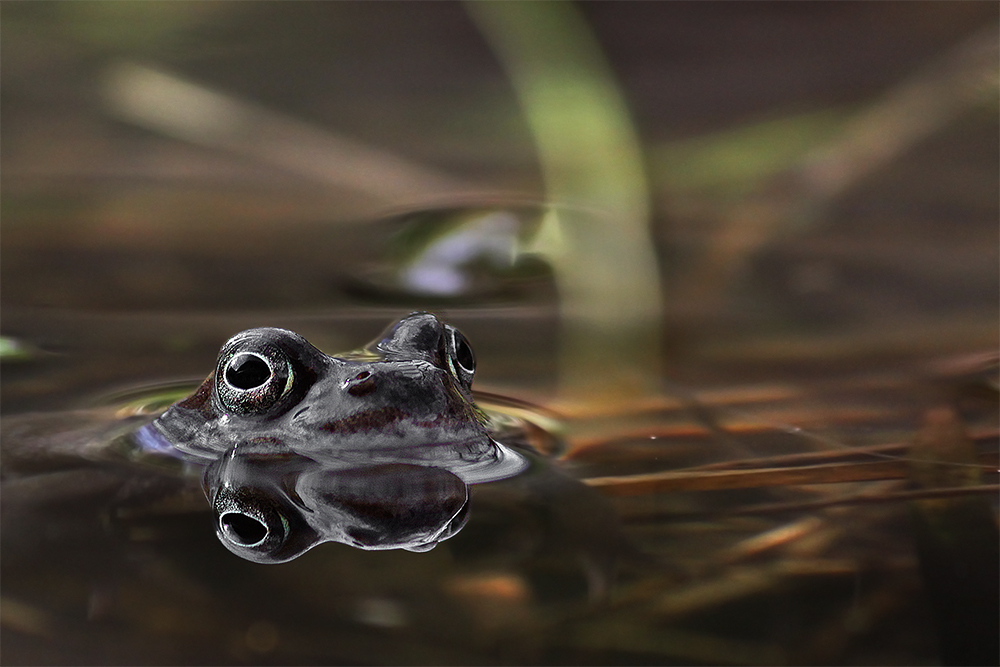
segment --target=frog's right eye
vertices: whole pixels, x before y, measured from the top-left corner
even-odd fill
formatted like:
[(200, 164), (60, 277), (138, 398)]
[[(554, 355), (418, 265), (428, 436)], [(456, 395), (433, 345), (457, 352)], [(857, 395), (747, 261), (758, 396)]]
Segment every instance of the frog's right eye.
[(447, 362), (452, 373), (468, 391), (471, 387), (476, 368), (475, 357), (470, 343), (460, 331), (449, 325), (445, 325)]
[(272, 345), (258, 344), (246, 349), (236, 349), (222, 356), (217, 371), (217, 387), (219, 399), (227, 411), (243, 416), (263, 413), (270, 409), (290, 390), (293, 380), (292, 367), (284, 353)]

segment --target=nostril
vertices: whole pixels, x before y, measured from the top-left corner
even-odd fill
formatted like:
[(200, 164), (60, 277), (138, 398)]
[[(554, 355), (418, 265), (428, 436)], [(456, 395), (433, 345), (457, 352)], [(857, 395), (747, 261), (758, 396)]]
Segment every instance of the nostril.
[(268, 530), (265, 524), (255, 518), (236, 512), (225, 513), (220, 518), (220, 524), (227, 539), (240, 546), (251, 547), (260, 544), (267, 536)]

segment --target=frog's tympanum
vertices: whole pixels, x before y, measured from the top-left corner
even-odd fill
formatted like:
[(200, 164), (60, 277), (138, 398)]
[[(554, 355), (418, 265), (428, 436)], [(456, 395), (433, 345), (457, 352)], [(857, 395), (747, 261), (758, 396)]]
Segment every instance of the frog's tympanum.
[(249, 329), (231, 338), (221, 349), (215, 370), (191, 396), (176, 404), (134, 436), (143, 449), (178, 453), (185, 459), (206, 466), (202, 485), (214, 512), (218, 537), (233, 553), (256, 562), (273, 563), (291, 560), (322, 541), (336, 541), (364, 549), (429, 550), (461, 529), (468, 517), (469, 485), (512, 477), (528, 466), (523, 456), (490, 438), (484, 413), (473, 402), (471, 387), (476, 364), (470, 344), (458, 330), (429, 313), (414, 313), (391, 326), (384, 336), (360, 351), (329, 357), (292, 331), (274, 328)]

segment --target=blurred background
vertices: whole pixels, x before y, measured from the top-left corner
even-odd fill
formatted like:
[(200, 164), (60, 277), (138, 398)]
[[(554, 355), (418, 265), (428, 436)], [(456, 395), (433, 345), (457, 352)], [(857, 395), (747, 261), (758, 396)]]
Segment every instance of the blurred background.
[[(358, 347), (410, 310), (433, 309), (464, 330), (478, 353), (477, 387), (560, 409), (577, 476), (643, 473), (672, 465), (652, 443), (675, 419), (660, 400), (678, 387), (715, 389), (699, 397), (771, 406), (762, 423), (813, 423), (868, 445), (908, 439), (918, 430), (928, 364), (942, 358), (965, 359), (954, 373), (992, 363), (992, 406), (1000, 305), (998, 7), (996, 2), (520, 2), (2, 2), (0, 49), (0, 285), (4, 416), (90, 407), (138, 387), (205, 377), (222, 342), (244, 327), (291, 327), (328, 353)], [(699, 517), (679, 528), (661, 513), (727, 512), (757, 498), (736, 494), (723, 504), (653, 492), (614, 505), (640, 548), (717, 587), (679, 596), (671, 567), (634, 576), (621, 606), (605, 614), (561, 589), (563, 570), (592, 545), (571, 530), (555, 560), (523, 566), (521, 533), (499, 533), (499, 560), (465, 561), (460, 547), (444, 546), (427, 555), (361, 552), (328, 544), (292, 564), (263, 572), (220, 549), (201, 515), (101, 545), (57, 531), (5, 531), (5, 649), (21, 663), (313, 663), (931, 664), (939, 659), (902, 505), (833, 517), (820, 534), (795, 522), (812, 541), (753, 584), (733, 569), (732, 544), (779, 527), (778, 519)], [(25, 505), (72, 526), (85, 505), (47, 497)], [(977, 445), (995, 452), (995, 409), (987, 414)], [(752, 453), (768, 454), (769, 438), (750, 428)], [(832, 377), (848, 380), (816, 394), (808, 388)], [(737, 456), (725, 441), (704, 460)], [(538, 506), (516, 519), (534, 527)], [(748, 384), (763, 388), (736, 396), (729, 388)]]
[[(626, 332), (631, 317), (652, 321), (668, 367), (682, 376), (688, 360), (732, 362), (768, 353), (753, 341), (795, 338), (805, 356), (835, 354), (830, 336), (859, 345), (866, 356), (994, 343), (998, 302), (996, 8), (992, 3), (585, 3), (548, 23), (528, 11), (507, 21), (459, 4), (333, 3), (14, 2), (3, 8), (3, 203), (2, 292), (5, 335), (36, 337), (39, 318), (56, 312), (184, 315), (242, 311), (327, 312), (377, 305), (396, 311), (425, 307), (524, 307), (518, 318), (538, 319), (528, 305), (552, 310), (556, 292), (544, 264), (564, 275), (588, 271), (620, 285), (611, 300), (643, 300), (647, 311), (606, 317), (603, 326)], [(599, 250), (554, 248), (530, 236), (540, 223), (519, 218), (520, 249), (534, 245), (537, 264), (520, 272), (520, 290), (462, 288), (439, 297), (370, 277), (375, 264), (386, 274), (402, 261), (390, 242), (399, 227), (378, 222), (417, 210), (473, 206), (618, 206), (618, 195), (636, 200), (635, 211), (608, 212), (593, 236), (599, 249), (618, 236), (634, 237), (602, 268)], [(592, 178), (576, 188), (558, 184), (559, 155), (576, 136), (580, 150), (567, 156)], [(531, 101), (529, 78), (543, 82), (582, 81), (583, 94)], [(601, 309), (601, 297), (569, 278), (557, 290), (592, 311)], [(592, 196), (595, 186), (628, 171), (609, 197)], [(609, 121), (588, 121), (610, 105)], [(550, 138), (563, 125), (571, 139)]]

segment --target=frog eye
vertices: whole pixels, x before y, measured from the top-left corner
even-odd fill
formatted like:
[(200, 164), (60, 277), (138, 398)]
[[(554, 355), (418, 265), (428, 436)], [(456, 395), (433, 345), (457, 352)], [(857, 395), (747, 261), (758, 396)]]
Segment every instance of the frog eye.
[(452, 333), (455, 352), (455, 359), (460, 368), (471, 375), (475, 372), (475, 357), (471, 346), (463, 334), (453, 329)]
[(236, 350), (220, 359), (217, 387), (220, 401), (228, 411), (243, 416), (262, 413), (268, 410), (284, 396), (292, 386), (293, 374), (288, 360), (281, 351), (271, 345), (258, 345), (252, 350)]
[(272, 370), (266, 359), (253, 353), (242, 353), (232, 357), (226, 367), (224, 375), (226, 383), (235, 389), (242, 390), (249, 390), (259, 387), (267, 382), (273, 374)]
[(470, 389), (476, 366), (475, 357), (471, 345), (463, 334), (455, 328), (448, 326), (448, 359), (449, 365), (455, 375), (466, 388)]

